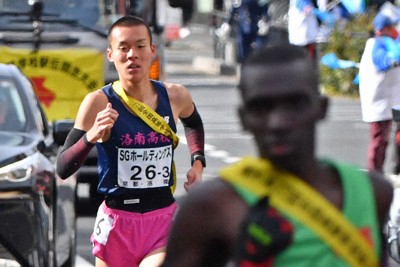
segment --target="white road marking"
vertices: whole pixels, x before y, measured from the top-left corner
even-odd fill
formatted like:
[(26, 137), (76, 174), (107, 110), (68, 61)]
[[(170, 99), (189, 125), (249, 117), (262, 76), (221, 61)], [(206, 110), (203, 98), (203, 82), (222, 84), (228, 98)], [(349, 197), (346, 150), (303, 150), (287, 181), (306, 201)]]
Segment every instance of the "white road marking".
[(77, 256), (76, 259), (75, 266), (78, 267), (94, 267), (94, 265), (82, 258), (83, 257)]

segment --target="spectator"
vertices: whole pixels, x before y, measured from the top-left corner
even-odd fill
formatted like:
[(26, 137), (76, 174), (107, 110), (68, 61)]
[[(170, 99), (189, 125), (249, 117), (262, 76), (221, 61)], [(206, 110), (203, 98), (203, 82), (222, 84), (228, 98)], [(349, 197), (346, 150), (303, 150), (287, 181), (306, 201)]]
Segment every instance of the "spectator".
[[(359, 73), (359, 88), (363, 120), (369, 123), (370, 127), (370, 141), (368, 151), (368, 160), (367, 165), (368, 169), (383, 172), (387, 148), (390, 138), (392, 126), (392, 106), (400, 104), (399, 83), (400, 85), (400, 68), (398, 67), (400, 60), (400, 52), (396, 46), (398, 45), (400, 40), (399, 35), (395, 27), (397, 20), (379, 12), (376, 16), (373, 21), (375, 36), (367, 40), (364, 51), (361, 58)], [(396, 141), (396, 159), (394, 172), (397, 174), (400, 172), (399, 143)], [(399, 126), (396, 122), (396, 135), (398, 140), (400, 140), (400, 131)]]
[(315, 62), (318, 58), (316, 45), (319, 34), (319, 30), (320, 28), (318, 19), (332, 26), (333, 20), (333, 16), (326, 12), (327, 0), (317, 0), (317, 6), (310, 0), (290, 0), (288, 27), (289, 41), (291, 44), (303, 47)]
[(237, 60), (241, 63), (249, 54), (254, 48), (262, 46), (266, 40), (265, 32), (260, 32), (259, 26), (265, 24), (268, 19), (267, 13), (268, 9), (267, 1), (255, 0), (234, 0), (232, 3), (232, 7), (226, 20), (217, 31), (217, 35), (221, 38), (229, 34), (232, 29), (235, 34), (236, 42)]
[(243, 62), (239, 87), (243, 103), (239, 109), (240, 118), (244, 128), (252, 133), (258, 150), (258, 157), (248, 157), (221, 170), (219, 178), (201, 184), (193, 189), (184, 200), (177, 214), (167, 247), (167, 255), (162, 267), (175, 267), (225, 266), (229, 262), (233, 262), (234, 266), (324, 266), (384, 266), (386, 259), (385, 241), (382, 230), (392, 199), (393, 187), (380, 173), (365, 171), (345, 163), (328, 159), (318, 160), (315, 153), (316, 125), (326, 114), (329, 99), (319, 94), (318, 69), (303, 49), (290, 44), (258, 49)]

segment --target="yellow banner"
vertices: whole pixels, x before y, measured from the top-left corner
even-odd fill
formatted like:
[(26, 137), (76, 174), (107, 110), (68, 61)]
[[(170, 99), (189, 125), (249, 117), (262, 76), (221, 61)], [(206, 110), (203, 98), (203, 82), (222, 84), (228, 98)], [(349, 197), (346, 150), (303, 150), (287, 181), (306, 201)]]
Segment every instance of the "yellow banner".
[(19, 49), (7, 47), (0, 47), (0, 62), (14, 64), (20, 68), (23, 73), (31, 79), (34, 85), (36, 94), (41, 102), (50, 121), (58, 119), (75, 119), (79, 106), (84, 97), (90, 92), (96, 90), (104, 85), (104, 60), (103, 53), (93, 49), (75, 48), (48, 50), (40, 50), (35, 53), (28, 49)]

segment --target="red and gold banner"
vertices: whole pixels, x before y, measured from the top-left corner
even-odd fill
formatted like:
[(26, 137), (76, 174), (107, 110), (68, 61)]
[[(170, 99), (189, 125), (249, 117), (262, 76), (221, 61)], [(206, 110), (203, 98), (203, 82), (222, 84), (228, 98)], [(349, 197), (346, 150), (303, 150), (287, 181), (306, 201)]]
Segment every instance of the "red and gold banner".
[(102, 52), (93, 49), (75, 48), (48, 50), (40, 50), (36, 53), (29, 49), (25, 49), (5, 47), (0, 47), (0, 62), (13, 64), (19, 67), (24, 74), (30, 78), (34, 85), (36, 94), (41, 102), (50, 121), (58, 119), (75, 119), (79, 106), (84, 97), (90, 92), (100, 88), (104, 85), (104, 57)]

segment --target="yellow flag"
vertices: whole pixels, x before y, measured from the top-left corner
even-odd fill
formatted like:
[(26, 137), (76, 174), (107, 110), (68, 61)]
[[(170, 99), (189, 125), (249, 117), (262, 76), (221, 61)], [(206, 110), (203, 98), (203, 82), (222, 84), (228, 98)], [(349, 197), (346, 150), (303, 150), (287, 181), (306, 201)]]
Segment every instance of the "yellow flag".
[(77, 48), (55, 49), (39, 50), (38, 52), (34, 52), (30, 49), (12, 48), (4, 46), (0, 48), (0, 62), (13, 64), (19, 67), (23, 73), (31, 79), (34, 85), (36, 93), (45, 110), (46, 114), (50, 121), (58, 119), (75, 119), (79, 106), (84, 97), (90, 92), (96, 90), (104, 85), (104, 58), (103, 53), (95, 49)]

